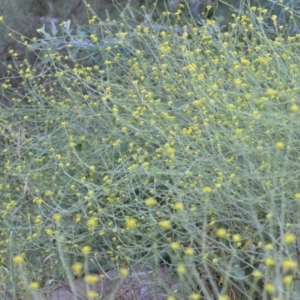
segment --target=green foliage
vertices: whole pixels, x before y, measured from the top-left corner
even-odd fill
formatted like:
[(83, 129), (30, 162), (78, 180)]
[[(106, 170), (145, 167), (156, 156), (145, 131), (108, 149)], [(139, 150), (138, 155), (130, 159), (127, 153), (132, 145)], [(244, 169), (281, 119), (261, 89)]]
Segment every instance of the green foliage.
[[(128, 267), (141, 265), (153, 271), (164, 263), (176, 275), (178, 283), (177, 294), (172, 288), (166, 291), (167, 299), (223, 299), (232, 295), (239, 299), (296, 299), (299, 295), (297, 266), (299, 203), (299, 112), (299, 36), (287, 36), (273, 23), (277, 36), (269, 40), (266, 35), (263, 8), (250, 9), (233, 18), (234, 23), (227, 32), (222, 32), (217, 22), (208, 19), (201, 28), (190, 25), (178, 33), (178, 27), (156, 27), (161, 24), (150, 21), (134, 28), (129, 24), (112, 22), (97, 22), (97, 17), (90, 17), (90, 28), (79, 27), (75, 34), (69, 21), (38, 30), (39, 38), (22, 40), (30, 56), (33, 51), (37, 58), (33, 65), (26, 59), (20, 64), (16, 53), (11, 51), (12, 63), (7, 65), (7, 76), (1, 83), (1, 95), (11, 101), (9, 108), (3, 105), (0, 112), (1, 160), (0, 188), (2, 199), (0, 204), (1, 218), (0, 264), (12, 278), (12, 283), (1, 277), (1, 282), (11, 289), (6, 291), (14, 300), (26, 293), (27, 297), (39, 298), (30, 281), (43, 286), (51, 279), (69, 282), (72, 291), (73, 277), (81, 273), (102, 272), (114, 268), (124, 275)], [(175, 12), (173, 16), (179, 25), (185, 18)], [(245, 32), (251, 37), (242, 39)], [(83, 269), (76, 273), (76, 265)], [(112, 23), (115, 28), (107, 30)]]
[[(266, 16), (265, 20), (266, 24), (266, 29), (273, 31), (273, 35), (276, 34), (276, 26), (275, 25), (282, 26), (285, 33), (291, 36), (300, 33), (299, 29), (300, 23), (299, 25), (300, 2), (299, 0), (285, 0), (281, 1), (257, 1), (259, 7), (266, 9), (266, 13), (264, 13)], [(274, 25), (274, 17), (276, 15), (276, 20)]]

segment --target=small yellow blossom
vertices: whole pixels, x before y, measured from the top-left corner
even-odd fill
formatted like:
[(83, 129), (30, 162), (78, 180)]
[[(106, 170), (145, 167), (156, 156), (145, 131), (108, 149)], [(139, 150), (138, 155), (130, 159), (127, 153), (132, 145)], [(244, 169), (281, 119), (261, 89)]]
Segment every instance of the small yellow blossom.
[(166, 147), (165, 149), (166, 153), (170, 155), (172, 157), (174, 157), (176, 152), (174, 148), (172, 147)]
[(93, 43), (97, 43), (98, 41), (98, 39), (96, 35), (92, 34), (90, 35), (90, 39), (91, 39)]
[(99, 276), (98, 276), (94, 274), (87, 274), (87, 276), (86, 274), (84, 278), (85, 282), (86, 282), (91, 285), (95, 285), (98, 281), (99, 280)]
[(58, 213), (55, 213), (53, 216), (53, 220), (57, 223), (59, 223), (61, 221), (62, 217), (62, 215)]
[(17, 255), (13, 258), (13, 262), (16, 264), (22, 264), (24, 262), (24, 258), (20, 255)]
[(146, 206), (155, 206), (157, 203), (156, 199), (152, 198), (149, 198), (145, 200)]
[(89, 246), (84, 246), (84, 248), (83, 246), (81, 250), (82, 254), (87, 255), (91, 252), (91, 247)]
[(269, 294), (273, 294), (275, 292), (275, 288), (273, 284), (269, 283), (266, 283), (265, 288), (265, 289)]
[(99, 294), (95, 291), (93, 290), (91, 290), (87, 293), (88, 299), (94, 299), (98, 298)]
[(30, 289), (37, 290), (39, 287), (39, 283), (37, 282), (31, 282), (29, 285)]
[(45, 231), (46, 234), (49, 235), (53, 235), (54, 233), (54, 231), (52, 229), (48, 228), (46, 228)]
[(179, 211), (183, 210), (184, 206), (182, 202), (178, 202), (173, 205), (173, 206), (175, 210)]
[(295, 199), (298, 200), (300, 200), (300, 192), (297, 192), (295, 195)]
[(291, 284), (293, 281), (293, 276), (289, 275), (285, 276), (283, 278), (283, 283), (287, 285)]
[(295, 241), (295, 237), (296, 238), (294, 234), (290, 233), (286, 233), (288, 234), (285, 234), (284, 239), (285, 243), (287, 244), (291, 244)]
[(203, 187), (203, 192), (206, 194), (210, 194), (212, 192), (212, 188), (208, 186), (204, 186), (206, 187)]
[(194, 255), (194, 251), (195, 252), (193, 248), (188, 248), (185, 250), (185, 254), (189, 256), (190, 256)]
[(76, 214), (74, 217), (74, 221), (77, 222), (79, 222), (81, 219), (81, 215), (80, 214)]
[(298, 112), (299, 110), (299, 106), (295, 104), (293, 104), (290, 108), (292, 112)]
[(274, 266), (275, 264), (275, 260), (273, 258), (269, 257), (265, 259), (265, 262), (266, 266)]
[(193, 293), (189, 295), (188, 298), (190, 300), (200, 300), (201, 298), (199, 294)]
[(86, 224), (89, 229), (94, 229), (96, 227), (97, 223), (97, 219), (96, 218), (92, 218), (88, 220)]
[(290, 270), (296, 269), (297, 265), (297, 263), (291, 259), (289, 258), (287, 258), (283, 260), (282, 265), (282, 266), (285, 271)]
[(136, 227), (137, 225), (137, 220), (134, 218), (130, 218), (126, 220), (125, 225), (127, 229), (132, 229)]
[(259, 271), (257, 270), (256, 270), (252, 273), (255, 278), (261, 278), (263, 274)]
[(275, 24), (277, 20), (277, 15), (272, 15), (271, 19)]
[(186, 271), (186, 269), (184, 265), (178, 265), (177, 268), (177, 272), (180, 274), (184, 274)]
[(171, 226), (171, 222), (167, 220), (163, 220), (159, 222), (160, 227), (163, 229), (169, 229)]
[(266, 245), (265, 248), (267, 250), (272, 250), (273, 249), (273, 245), (270, 243)]
[(238, 234), (234, 234), (232, 237), (233, 241), (236, 242), (240, 242), (241, 240), (241, 236)]
[(129, 270), (126, 268), (120, 268), (120, 273), (123, 277), (127, 277), (129, 274)]
[(266, 94), (272, 98), (276, 95), (277, 91), (276, 93), (276, 90), (269, 88), (271, 89), (267, 89)]
[(277, 142), (276, 144), (276, 148), (280, 149), (284, 149), (285, 146), (283, 142)]
[(72, 271), (78, 276), (80, 276), (82, 272), (83, 264), (79, 262), (75, 263), (71, 266)]
[(181, 246), (182, 245), (178, 242), (173, 242), (171, 245), (171, 249), (176, 250), (178, 250)]
[(219, 228), (216, 232), (216, 236), (221, 238), (226, 237), (227, 233), (226, 229), (222, 228)]

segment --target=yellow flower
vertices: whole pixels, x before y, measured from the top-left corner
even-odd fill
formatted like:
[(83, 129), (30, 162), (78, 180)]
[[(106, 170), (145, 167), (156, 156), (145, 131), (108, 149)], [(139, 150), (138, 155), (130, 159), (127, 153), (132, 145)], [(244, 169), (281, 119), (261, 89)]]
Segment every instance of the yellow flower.
[(194, 255), (194, 251), (195, 252), (193, 248), (188, 248), (185, 250), (185, 254), (189, 256), (190, 256)]
[(97, 43), (98, 41), (97, 35), (96, 37), (93, 33), (92, 35), (91, 33), (90, 38), (93, 42), (93, 43)]
[(275, 264), (275, 260), (273, 258), (269, 257), (265, 259), (265, 262), (266, 266), (274, 266)]
[(204, 186), (206, 187), (203, 187), (203, 192), (206, 194), (210, 194), (212, 192), (212, 188), (208, 186)]
[(176, 250), (178, 250), (181, 246), (179, 242), (173, 242), (171, 245), (171, 249)]
[(39, 287), (39, 283), (37, 282), (31, 282), (29, 285), (30, 288), (34, 290), (37, 290)]
[(273, 249), (273, 245), (270, 243), (266, 245), (265, 248), (267, 250), (272, 250)]
[(99, 280), (99, 276), (98, 276), (94, 274), (88, 274), (86, 275), (85, 275), (84, 279), (87, 283), (91, 285), (95, 285), (98, 281)]
[(165, 149), (166, 153), (170, 155), (172, 157), (174, 157), (176, 152), (175, 153), (175, 149), (174, 148), (169, 146), (170, 147), (166, 147)]
[(287, 233), (286, 235), (285, 233), (284, 240), (286, 244), (292, 244), (295, 240), (295, 235), (291, 233)]
[(265, 290), (270, 294), (273, 294), (275, 290), (275, 288), (273, 284), (269, 283), (268, 282), (265, 286)]
[(282, 266), (285, 271), (295, 269), (297, 267), (297, 263), (291, 259), (289, 258), (287, 258), (283, 260), (282, 265)]
[(190, 300), (200, 300), (200, 298), (201, 298), (199, 294), (193, 293), (189, 295), (188, 298)]
[(276, 23), (277, 17), (277, 15), (272, 15), (271, 20)]
[(289, 275), (285, 276), (283, 279), (283, 283), (287, 285), (291, 284), (293, 281), (293, 276)]
[(180, 274), (184, 274), (186, 271), (186, 269), (184, 265), (178, 265), (177, 268), (177, 272)]
[(280, 149), (284, 149), (285, 146), (283, 142), (277, 142), (276, 144), (276, 148)]
[(217, 237), (224, 238), (222, 237), (226, 237), (227, 233), (226, 229), (222, 228), (219, 228), (216, 232)]
[(276, 93), (276, 90), (269, 88), (266, 92), (266, 94), (272, 98), (276, 95), (277, 91)]
[(261, 278), (263, 274), (261, 272), (257, 270), (256, 269), (253, 273), (253, 276), (256, 278)]
[(53, 220), (57, 223), (59, 223), (61, 221), (62, 217), (62, 215), (58, 213), (55, 213), (53, 216)]
[(136, 227), (137, 225), (137, 220), (134, 218), (129, 218), (125, 223), (126, 228), (128, 229), (132, 229)]
[(163, 220), (159, 222), (160, 227), (163, 229), (169, 229), (171, 226), (171, 222), (167, 220)]
[(292, 112), (296, 112), (299, 111), (299, 106), (295, 104), (293, 104), (290, 108)]
[(120, 272), (123, 277), (127, 277), (129, 274), (129, 270), (126, 268), (120, 268)]
[(218, 258), (214, 258), (212, 261), (213, 264), (216, 264), (218, 262)]
[(99, 295), (96, 291), (92, 290), (87, 293), (88, 299), (93, 299), (98, 298)]
[(184, 206), (182, 202), (178, 202), (173, 205), (174, 209), (179, 210), (177, 211), (183, 210)]
[(74, 217), (74, 221), (76, 222), (80, 222), (81, 218), (81, 215), (80, 214), (76, 214)]
[(16, 264), (22, 264), (24, 262), (24, 258), (20, 255), (17, 255), (13, 258), (13, 262)]
[(300, 200), (300, 192), (297, 192), (295, 195), (295, 199), (298, 200)]
[(84, 246), (84, 248), (83, 246), (81, 250), (82, 254), (87, 255), (91, 252), (91, 247), (89, 246)]
[(234, 234), (232, 237), (233, 241), (236, 242), (240, 242), (241, 238), (242, 237), (238, 234)]
[(86, 224), (89, 229), (94, 229), (96, 227), (97, 223), (97, 219), (96, 218), (92, 218), (88, 220)]
[(78, 263), (74, 263), (71, 267), (72, 271), (78, 276), (80, 276), (82, 271), (83, 265), (82, 263), (76, 262)]
[(156, 199), (152, 198), (147, 198), (145, 202), (146, 206), (155, 206), (157, 203)]

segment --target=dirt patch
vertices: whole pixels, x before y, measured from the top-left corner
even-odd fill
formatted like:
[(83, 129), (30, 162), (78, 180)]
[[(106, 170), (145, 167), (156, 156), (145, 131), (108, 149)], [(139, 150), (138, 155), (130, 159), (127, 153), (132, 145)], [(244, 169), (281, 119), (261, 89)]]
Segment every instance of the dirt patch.
[(106, 300), (161, 300), (166, 299), (170, 292), (171, 292), (178, 288), (179, 281), (177, 276), (169, 271), (167, 267), (163, 266), (160, 267), (154, 271), (149, 270), (142, 266), (138, 266), (131, 269), (127, 277), (122, 277), (116, 269), (110, 270), (104, 274), (104, 278), (100, 278), (94, 286), (89, 286), (84, 279), (74, 280), (75, 292), (73, 289), (73, 293), (69, 283), (61, 283), (55, 286), (54, 284), (47, 286), (40, 290), (40, 296), (42, 300), (88, 300), (88, 291), (92, 290), (97, 292), (101, 299)]

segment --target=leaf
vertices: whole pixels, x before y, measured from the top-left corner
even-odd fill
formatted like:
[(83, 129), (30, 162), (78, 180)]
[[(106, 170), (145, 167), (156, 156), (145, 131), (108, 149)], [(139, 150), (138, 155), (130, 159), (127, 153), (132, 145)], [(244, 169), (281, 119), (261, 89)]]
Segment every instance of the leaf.
[(41, 32), (44, 36), (46, 39), (50, 39), (53, 37), (45, 31), (45, 25), (44, 23), (41, 29)]
[(64, 25), (63, 29), (66, 34), (71, 35), (71, 29), (70, 27), (71, 21), (69, 18), (67, 21), (63, 22), (63, 26)]
[(82, 143), (80, 143), (76, 145), (76, 150), (81, 151), (82, 151)]
[(53, 21), (52, 23), (51, 21), (51, 30), (52, 36), (56, 37), (58, 31), (56, 26)]
[(236, 280), (241, 281), (245, 280), (246, 276), (244, 270), (240, 268), (236, 267), (233, 267), (232, 269), (232, 273)]

